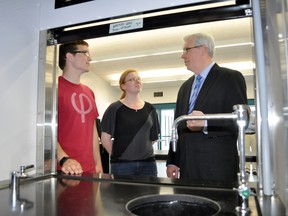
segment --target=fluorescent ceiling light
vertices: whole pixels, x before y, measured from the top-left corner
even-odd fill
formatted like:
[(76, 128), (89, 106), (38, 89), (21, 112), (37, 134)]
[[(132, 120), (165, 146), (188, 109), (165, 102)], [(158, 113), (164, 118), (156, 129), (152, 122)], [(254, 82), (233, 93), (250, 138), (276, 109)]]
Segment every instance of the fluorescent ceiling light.
[(242, 43), (229, 44), (223, 45), (219, 45), (215, 46), (216, 50), (218, 48), (219, 49), (220, 48), (235, 47), (241, 46), (245, 46), (249, 45), (250, 46), (254, 46), (254, 43), (252, 42), (244, 42)]
[[(151, 70), (143, 71), (139, 72), (140, 77), (143, 79), (143, 83), (149, 83), (166, 82), (170, 82), (181, 81), (188, 80), (186, 79), (194, 74), (190, 71), (185, 68), (168, 68), (170, 69)], [(251, 61), (243, 61), (239, 62), (235, 62), (225, 63), (219, 64), (220, 66), (229, 68), (240, 71), (242, 72), (244, 76), (253, 76), (253, 69), (255, 68), (255, 64)], [(110, 85), (113, 86), (118, 86), (119, 79), (121, 75), (121, 73), (116, 73), (118, 74), (113, 74), (109, 75)]]
[[(92, 60), (90, 63), (92, 64), (100, 62), (102, 62), (117, 61), (127, 59), (143, 58), (145, 57), (152, 56), (167, 55), (177, 53), (181, 53), (184, 51), (182, 50), (173, 50), (175, 51), (171, 51), (155, 53), (139, 55), (134, 55), (126, 56), (115, 58), (108, 59), (96, 60)], [(250, 46), (254, 46), (254, 43), (250, 42), (244, 42), (246, 43), (229, 44), (225, 45), (221, 45), (214, 47), (217, 49), (230, 47), (245, 46), (249, 45)]]
[(255, 64), (251, 61), (242, 61), (240, 62), (232, 62), (219, 64), (220, 66), (229, 68), (240, 71), (249, 70), (253, 70), (255, 68)]
[[(188, 69), (182, 68), (171, 68), (167, 69), (149, 70), (138, 72), (140, 76), (142, 79), (151, 78), (155, 78), (168, 77), (175, 76), (176, 74), (180, 76), (183, 75), (191, 75), (191, 71), (186, 70)], [(118, 74), (113, 74), (109, 75), (109, 79), (112, 81), (118, 81), (121, 75), (121, 73), (116, 73)]]
[(106, 62), (113, 61), (123, 60), (128, 59), (141, 58), (151, 56), (155, 56), (171, 54), (177, 53), (181, 53), (184, 51), (180, 50), (182, 51), (176, 50), (178, 51), (173, 51), (163, 52), (147, 54), (140, 55), (128, 56), (121, 57), (108, 59), (98, 60), (94, 60), (93, 62), (93, 59), (90, 63)]
[[(93, 60), (89, 63), (95, 63), (104, 62), (115, 61), (129, 59), (140, 58), (152, 56), (164, 55), (177, 53), (181, 53), (184, 51), (182, 50), (176, 50), (172, 51), (162, 52), (157, 53), (145, 54), (142, 55), (126, 56), (115, 58), (107, 59), (97, 60)], [(245, 42), (243, 43), (232, 44), (224, 45), (220, 45), (214, 47), (217, 49), (230, 47), (247, 46), (254, 46), (254, 43), (250, 42)]]

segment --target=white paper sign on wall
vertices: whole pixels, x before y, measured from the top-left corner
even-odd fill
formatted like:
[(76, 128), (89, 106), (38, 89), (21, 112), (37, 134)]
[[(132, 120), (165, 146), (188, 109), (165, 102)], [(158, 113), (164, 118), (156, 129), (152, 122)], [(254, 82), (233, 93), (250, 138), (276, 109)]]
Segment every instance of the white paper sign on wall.
[(109, 33), (113, 33), (125, 31), (130, 30), (136, 29), (143, 28), (143, 19), (141, 18), (142, 19), (137, 19), (126, 21), (110, 24)]

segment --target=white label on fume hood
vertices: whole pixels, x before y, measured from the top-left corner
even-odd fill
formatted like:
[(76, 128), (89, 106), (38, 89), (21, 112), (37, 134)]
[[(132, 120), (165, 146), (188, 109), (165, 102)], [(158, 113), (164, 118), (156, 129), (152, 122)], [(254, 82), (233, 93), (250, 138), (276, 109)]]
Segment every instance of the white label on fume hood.
[(114, 33), (124, 31), (135, 29), (143, 28), (143, 19), (134, 19), (136, 20), (131, 20), (123, 22), (113, 23), (115, 24), (110, 24), (109, 33)]

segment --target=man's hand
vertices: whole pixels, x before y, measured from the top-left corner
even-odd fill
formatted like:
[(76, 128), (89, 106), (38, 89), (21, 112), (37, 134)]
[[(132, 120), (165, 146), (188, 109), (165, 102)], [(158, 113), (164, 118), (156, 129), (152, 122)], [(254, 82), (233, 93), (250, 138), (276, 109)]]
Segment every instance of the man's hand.
[(168, 165), (166, 169), (166, 171), (167, 177), (177, 179), (175, 178), (179, 178), (180, 171), (179, 173), (179, 167), (178, 167), (174, 165)]
[[(187, 123), (187, 128), (191, 130), (192, 131), (202, 131), (205, 125), (205, 121), (207, 120), (189, 120), (185, 123)], [(189, 115), (195, 116), (199, 116), (204, 115), (204, 113), (200, 111), (195, 110), (190, 114)]]
[(66, 174), (78, 175), (83, 173), (82, 167), (79, 162), (73, 159), (69, 158), (63, 165), (60, 170)]

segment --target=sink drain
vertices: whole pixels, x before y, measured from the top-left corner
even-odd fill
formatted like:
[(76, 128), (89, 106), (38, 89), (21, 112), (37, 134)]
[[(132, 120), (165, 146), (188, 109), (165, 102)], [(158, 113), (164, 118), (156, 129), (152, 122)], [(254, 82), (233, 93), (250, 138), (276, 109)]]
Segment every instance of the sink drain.
[(212, 200), (202, 197), (190, 195), (182, 194), (173, 194), (171, 195), (149, 195), (136, 198), (132, 200), (127, 203), (126, 208), (132, 215), (143, 216), (149, 215), (158, 216), (192, 216), (190, 215), (197, 216), (204, 216), (202, 215), (208, 216), (217, 215), (221, 209), (219, 204)]

